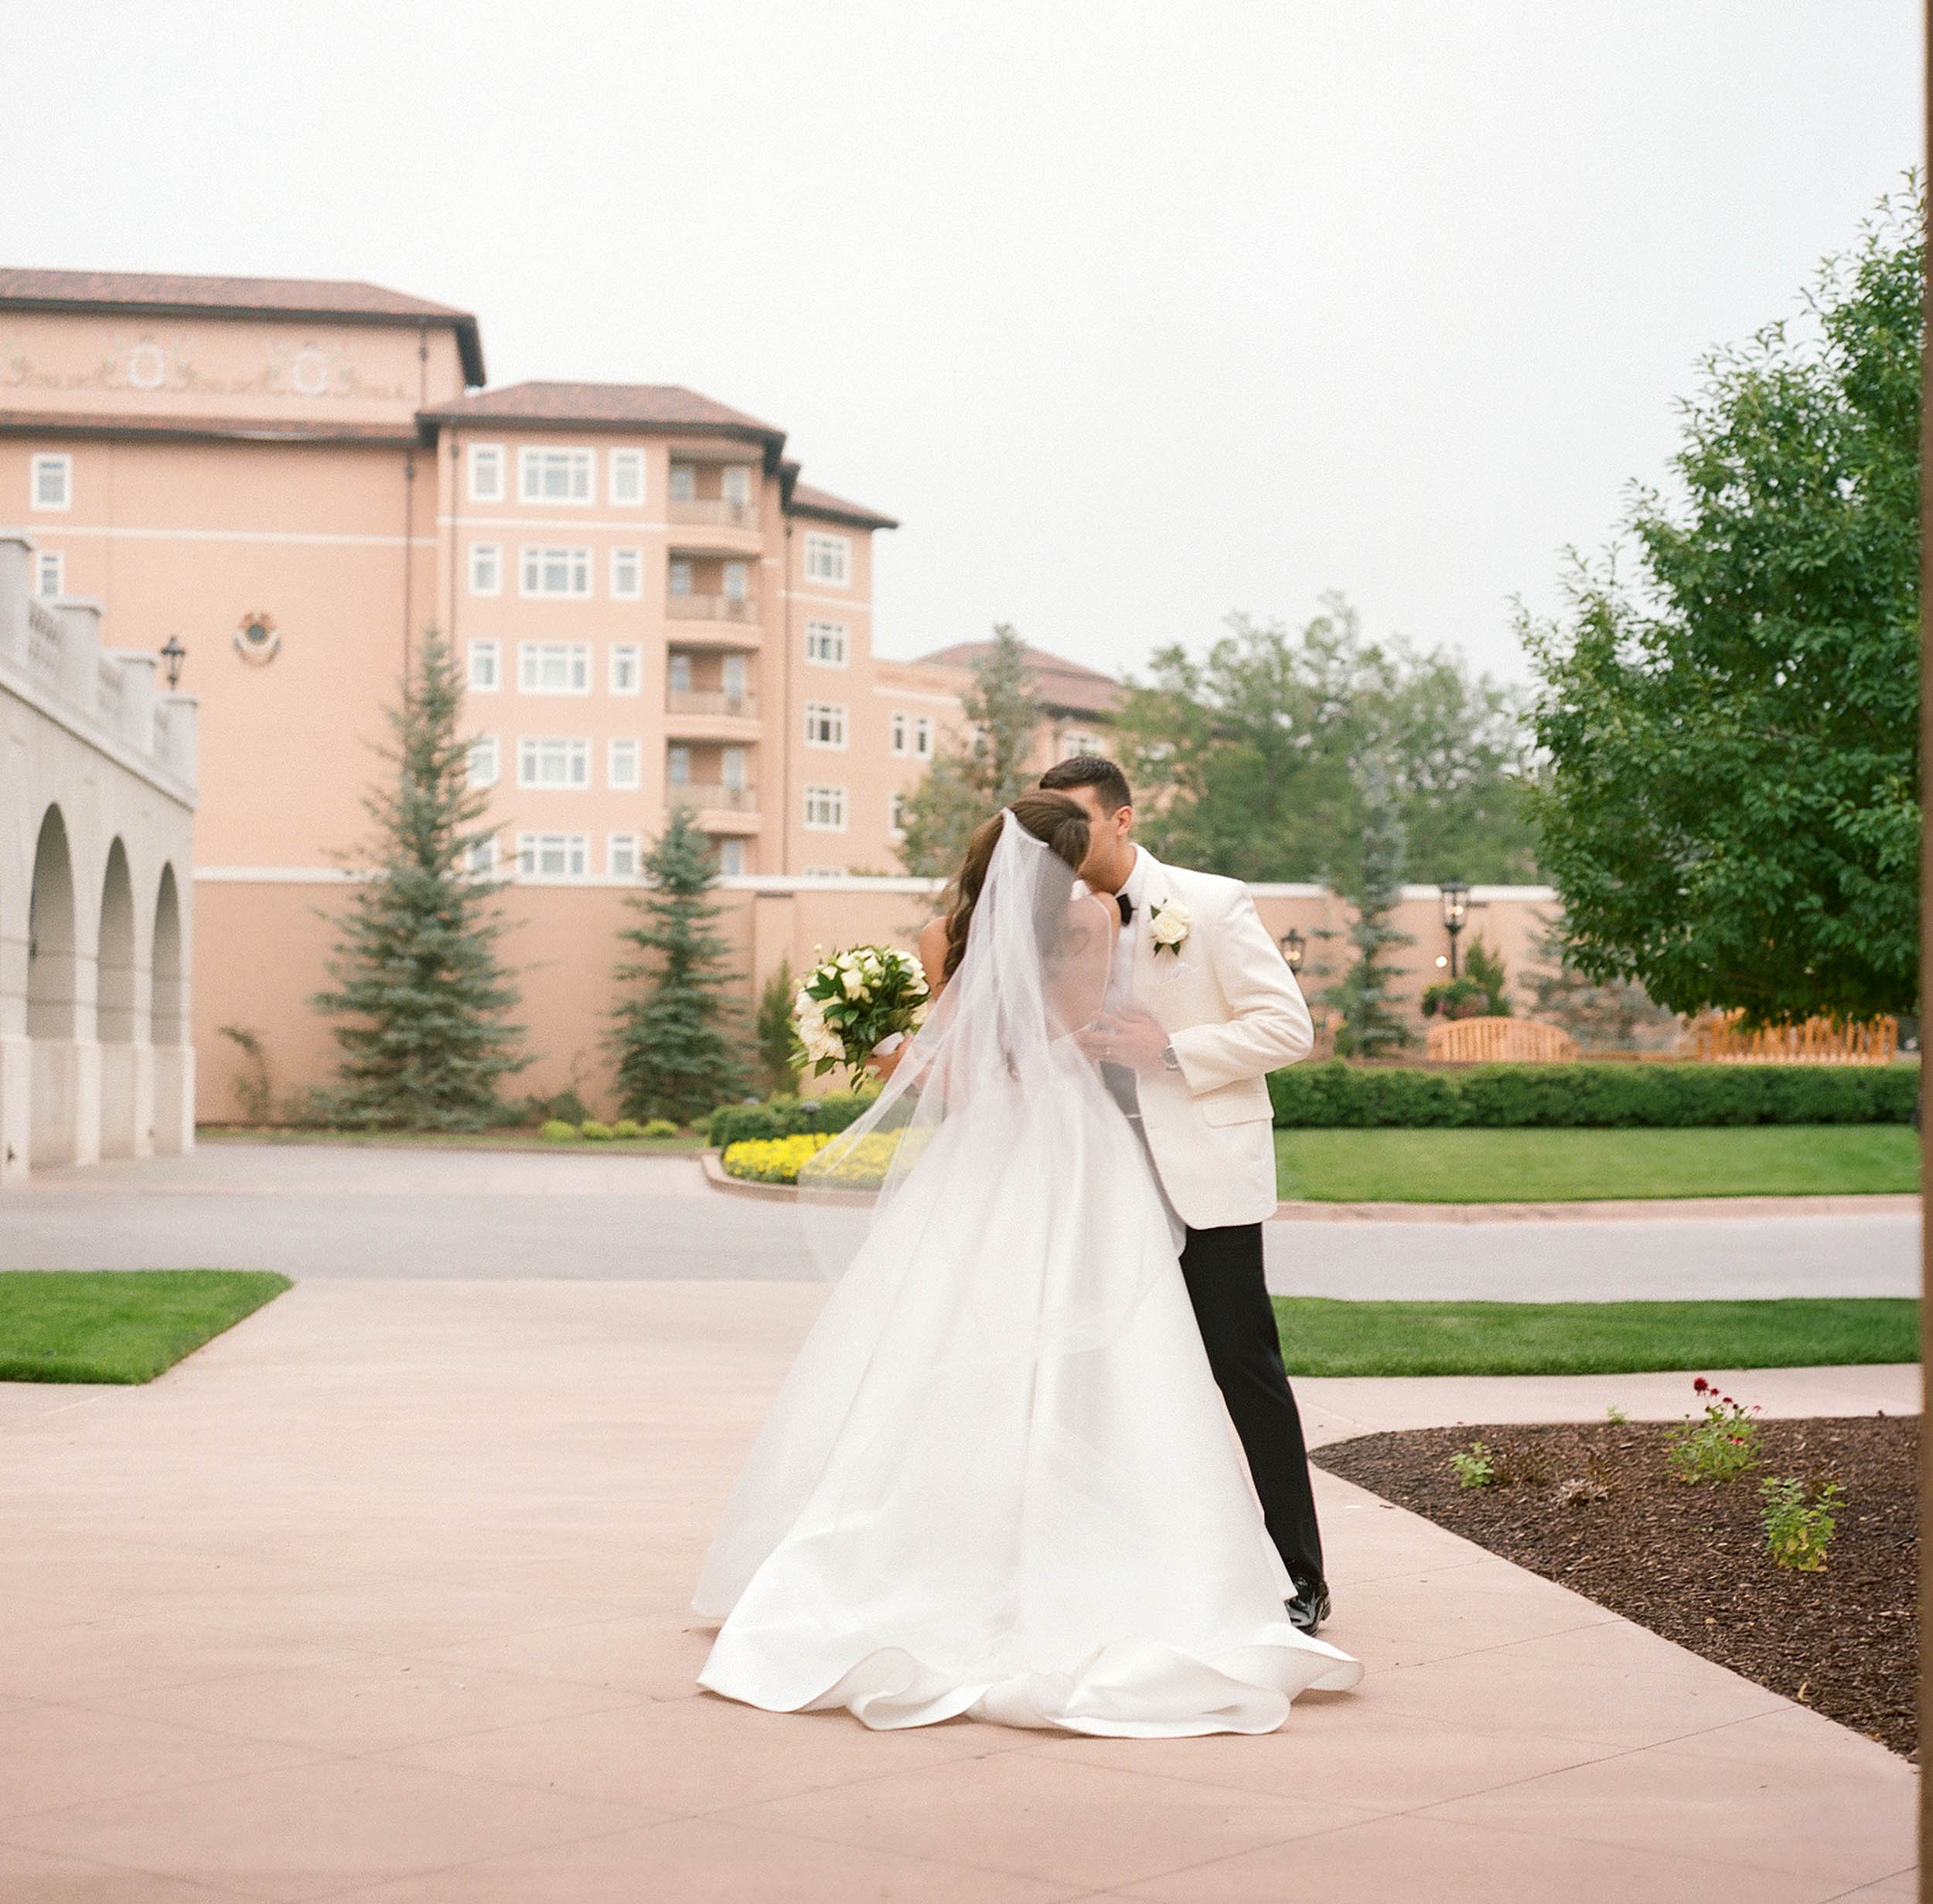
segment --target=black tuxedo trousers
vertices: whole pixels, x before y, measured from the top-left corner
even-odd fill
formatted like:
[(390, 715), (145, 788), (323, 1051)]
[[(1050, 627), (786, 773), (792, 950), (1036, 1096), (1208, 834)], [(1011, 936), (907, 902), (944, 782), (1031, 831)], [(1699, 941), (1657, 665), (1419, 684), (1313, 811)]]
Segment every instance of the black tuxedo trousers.
[[(1262, 1228), (1259, 1224), (1188, 1229), (1180, 1264), (1211, 1368), (1242, 1444), (1269, 1532), (1291, 1575), (1304, 1583), (1324, 1578), (1319, 1530), (1300, 1413), (1284, 1371), (1276, 1318), (1266, 1287)], [(1135, 1076), (1130, 1068), (1103, 1063), (1103, 1082), (1147, 1147)]]
[(1188, 1230), (1181, 1265), (1211, 1368), (1244, 1450), (1269, 1532), (1291, 1575), (1305, 1583), (1324, 1577), (1321, 1539), (1300, 1413), (1285, 1373), (1275, 1314), (1266, 1289), (1262, 1230), (1259, 1224)]

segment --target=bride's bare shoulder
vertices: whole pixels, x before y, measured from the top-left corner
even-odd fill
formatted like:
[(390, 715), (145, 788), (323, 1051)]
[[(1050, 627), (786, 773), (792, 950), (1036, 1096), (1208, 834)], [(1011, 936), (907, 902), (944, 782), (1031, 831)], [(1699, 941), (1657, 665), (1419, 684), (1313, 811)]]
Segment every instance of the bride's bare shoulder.
[(942, 915), (927, 922), (918, 935), (917, 949), (930, 993), (936, 994), (944, 982), (943, 973), (947, 943), (946, 918)]

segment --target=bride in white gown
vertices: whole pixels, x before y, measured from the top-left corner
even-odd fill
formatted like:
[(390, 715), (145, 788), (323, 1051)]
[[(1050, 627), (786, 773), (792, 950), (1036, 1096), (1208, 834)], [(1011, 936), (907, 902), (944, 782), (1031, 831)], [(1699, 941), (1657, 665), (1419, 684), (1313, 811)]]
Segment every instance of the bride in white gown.
[[(776, 1400), (727, 1506), (693, 1603), (721, 1625), (699, 1684), (772, 1712), (847, 1708), (871, 1728), (899, 1729), (960, 1716), (1103, 1735), (1165, 1736), (1274, 1730), (1299, 1691), (1346, 1690), (1362, 1675), (1355, 1660), (1289, 1624), (1287, 1575), (1239, 1465), (1179, 1269), (1177, 1233), (1144, 1149), (1070, 1034), (1100, 1006), (1118, 925), (1114, 908), (1075, 885), (1088, 838), (1082, 809), (1062, 795), (1026, 795), (977, 834), (954, 916), (970, 908), (963, 952), (927, 1021), (867, 1116), (822, 1151), (800, 1193), (816, 1247), (844, 1272)], [(885, 1153), (891, 1159), (876, 1199), (839, 1187)]]

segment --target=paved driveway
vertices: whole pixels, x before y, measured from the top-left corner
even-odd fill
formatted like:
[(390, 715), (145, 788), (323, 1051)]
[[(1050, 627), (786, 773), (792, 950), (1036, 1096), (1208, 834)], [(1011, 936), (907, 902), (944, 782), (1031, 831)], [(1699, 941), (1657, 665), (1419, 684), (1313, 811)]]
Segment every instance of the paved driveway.
[[(0, 1268), (270, 1267), (296, 1277), (523, 1278), (611, 1280), (811, 1280), (816, 1277), (791, 1207), (714, 1190), (690, 1159), (220, 1143), (188, 1156), (38, 1173), (27, 1189), (0, 1195)], [(1270, 1286), (1278, 1293), (1346, 1296), (1539, 1299), (1917, 1294), (1919, 1218), (1905, 1200), (1888, 1197), (1851, 1210), (1858, 1200), (1833, 1199), (1836, 1214), (1768, 1214), (1761, 1201), (1748, 1216), (1593, 1217), (1546, 1221), (1303, 1220), (1271, 1223), (1267, 1237)]]

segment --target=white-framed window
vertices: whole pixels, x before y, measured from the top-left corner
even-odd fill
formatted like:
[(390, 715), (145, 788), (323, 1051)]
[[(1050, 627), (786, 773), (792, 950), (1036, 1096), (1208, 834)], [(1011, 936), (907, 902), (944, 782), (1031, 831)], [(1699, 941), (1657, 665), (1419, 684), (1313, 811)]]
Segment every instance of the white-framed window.
[(501, 502), (504, 499), (505, 450), (502, 444), (472, 444), (468, 449), (468, 490), (469, 500), (476, 502)]
[(472, 543), (469, 551), (469, 593), (473, 596), (493, 597), (500, 594), (502, 581), (501, 549), (497, 544)]
[(723, 564), (723, 584), (724, 596), (731, 601), (743, 601), (746, 598), (748, 584), (748, 565), (741, 560), (728, 560)]
[(590, 741), (588, 738), (563, 737), (521, 737), (519, 741), (518, 787), (539, 789), (574, 789), (589, 787)]
[(524, 642), (519, 644), (519, 691), (538, 694), (576, 694), (590, 693), (590, 644), (583, 642)]
[(673, 597), (689, 596), (693, 591), (694, 566), (689, 560), (675, 559), (668, 563), (667, 574), (668, 592)]
[(465, 851), (465, 870), (470, 876), (486, 877), (493, 876), (497, 870), (498, 843), (495, 835), (470, 842)]
[(920, 716), (914, 721), (913, 750), (915, 758), (929, 760), (932, 755), (933, 741), (932, 723), (929, 717)]
[(610, 594), (615, 600), (638, 600), (642, 595), (642, 553), (637, 548), (614, 548), (611, 553), (610, 571)]
[(517, 835), (519, 875), (527, 880), (584, 878), (588, 870), (588, 836), (585, 833), (520, 833)]
[(673, 787), (687, 786), (691, 783), (692, 754), (690, 746), (680, 744), (670, 745), (667, 749), (666, 775), (668, 784)]
[(30, 465), (30, 497), (32, 507), (37, 510), (65, 510), (71, 507), (73, 488), (72, 456), (65, 453), (40, 453), (32, 456)]
[(522, 594), (527, 597), (588, 597), (591, 594), (591, 553), (588, 548), (526, 547), (522, 550)]
[(467, 782), (470, 788), (488, 788), (496, 785), (499, 777), (500, 765), (499, 741), (496, 734), (488, 734), (475, 737), (469, 744), (467, 762)]
[(847, 709), (841, 704), (810, 702), (805, 707), (806, 743), (808, 746), (844, 749), (847, 744)]
[(670, 465), (670, 499), (674, 501), (691, 501), (696, 499), (696, 467), (687, 462), (674, 462)]
[(729, 464), (721, 471), (722, 499), (738, 508), (748, 507), (752, 499), (752, 470), (748, 465)]
[(64, 555), (60, 551), (41, 550), (36, 551), (35, 562), (36, 591), (43, 598), (59, 598), (65, 594), (64, 570)]
[(590, 504), (595, 498), (595, 452), (588, 449), (526, 446), (519, 454), (520, 500), (526, 503)]
[(609, 739), (607, 751), (607, 785), (612, 790), (636, 791), (640, 785), (640, 743), (636, 737), (614, 737)]
[(616, 643), (611, 645), (609, 659), (609, 691), (614, 694), (636, 694), (641, 691), (641, 649), (636, 643)]
[(467, 682), (469, 690), (474, 692), (495, 692), (500, 687), (499, 646), (496, 639), (470, 640), (467, 645)]
[(847, 628), (845, 624), (823, 620), (809, 619), (806, 624), (806, 654), (807, 661), (821, 666), (844, 667), (847, 664)]
[(889, 798), (888, 830), (895, 838), (902, 837), (905, 830), (905, 823), (907, 796), (904, 792), (895, 791)]
[(619, 449), (610, 451), (609, 470), (609, 499), (613, 506), (637, 506), (646, 501), (645, 454), (642, 449)]
[(808, 579), (842, 588), (848, 584), (850, 576), (850, 538), (820, 533), (810, 533), (806, 536), (805, 556), (806, 574)]
[(732, 711), (732, 703), (741, 703), (746, 697), (748, 682), (746, 658), (742, 653), (730, 653), (722, 658), (721, 669), (721, 684), (728, 706), (728, 711)]
[(667, 663), (667, 686), (671, 692), (681, 694), (691, 693), (693, 684), (693, 665), (691, 655), (685, 652), (676, 652), (669, 656)]
[(724, 877), (741, 877), (746, 870), (745, 863), (746, 852), (745, 840), (736, 837), (727, 837), (719, 840), (718, 848), (718, 863), (719, 874)]
[(1069, 731), (1062, 735), (1063, 758), (1097, 755), (1102, 751), (1099, 738), (1093, 733), (1082, 731)]
[(889, 718), (889, 751), (895, 756), (904, 756), (909, 751), (910, 727), (910, 717), (903, 712), (895, 712)]
[(606, 876), (615, 878), (636, 878), (640, 863), (639, 836), (636, 833), (614, 833), (607, 836), (606, 857)]
[(808, 830), (843, 831), (846, 829), (846, 789), (841, 786), (808, 785), (804, 789), (804, 826)]
[(735, 792), (743, 790), (746, 785), (747, 752), (743, 747), (727, 747), (721, 750), (720, 760), (721, 782), (725, 788)]

